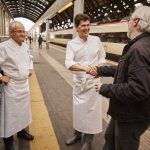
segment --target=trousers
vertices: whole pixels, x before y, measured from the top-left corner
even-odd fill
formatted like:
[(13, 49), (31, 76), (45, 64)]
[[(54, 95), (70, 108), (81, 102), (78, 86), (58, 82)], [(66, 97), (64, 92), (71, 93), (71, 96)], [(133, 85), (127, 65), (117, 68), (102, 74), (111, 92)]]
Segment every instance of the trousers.
[(116, 120), (112, 118), (110, 121), (105, 133), (105, 143), (103, 149), (104, 150), (138, 150), (139, 146), (140, 140), (141, 135), (147, 130), (150, 124), (150, 120), (126, 122), (121, 122)]
[(81, 136), (82, 136), (83, 133), (82, 143), (84, 144), (87, 143), (92, 143), (94, 135), (95, 134), (89, 134), (80, 132), (76, 130), (74, 130), (74, 135)]

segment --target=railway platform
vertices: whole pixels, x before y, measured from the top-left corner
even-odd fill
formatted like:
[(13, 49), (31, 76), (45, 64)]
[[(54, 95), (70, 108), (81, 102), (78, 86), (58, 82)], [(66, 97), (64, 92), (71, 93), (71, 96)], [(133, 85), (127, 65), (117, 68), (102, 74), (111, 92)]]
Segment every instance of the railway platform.
[[(15, 150), (80, 150), (81, 144), (81, 141), (71, 146), (65, 146), (65, 140), (69, 138), (73, 134), (72, 121), (72, 77), (71, 72), (66, 69), (64, 65), (65, 53), (65, 48), (51, 44), (49, 45), (50, 47), (47, 51), (43, 42), (43, 49), (37, 49), (37, 45), (33, 43), (30, 46), (30, 51), (33, 56), (34, 66), (34, 73), (30, 80), (31, 101), (33, 120), (32, 124), (28, 128), (29, 132), (35, 136), (35, 140), (31, 142), (27, 142), (19, 139), (15, 136), (14, 140)], [(98, 134), (94, 137), (94, 141), (92, 145), (92, 150), (101, 150), (104, 143), (104, 133), (110, 119), (106, 112), (107, 112), (108, 104), (109, 100), (103, 98), (103, 133)], [(147, 130), (142, 137), (140, 145), (140, 150), (150, 150), (149, 144), (150, 142), (150, 130)], [(111, 78), (101, 78), (102, 82), (108, 83), (114, 80)], [(0, 141), (0, 150), (4, 150), (4, 145), (1, 138)], [(113, 63), (108, 61), (108, 64)]]

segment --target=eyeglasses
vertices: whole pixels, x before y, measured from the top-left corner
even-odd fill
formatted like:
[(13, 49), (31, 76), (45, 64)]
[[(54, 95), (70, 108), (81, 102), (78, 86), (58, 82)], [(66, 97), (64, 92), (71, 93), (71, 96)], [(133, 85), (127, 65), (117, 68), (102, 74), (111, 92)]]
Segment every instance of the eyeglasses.
[(12, 32), (15, 32), (21, 34), (21, 33), (25, 34), (25, 31), (23, 30), (15, 30)]
[(140, 20), (145, 21), (143, 19), (139, 18), (131, 18), (127, 21), (134, 20)]

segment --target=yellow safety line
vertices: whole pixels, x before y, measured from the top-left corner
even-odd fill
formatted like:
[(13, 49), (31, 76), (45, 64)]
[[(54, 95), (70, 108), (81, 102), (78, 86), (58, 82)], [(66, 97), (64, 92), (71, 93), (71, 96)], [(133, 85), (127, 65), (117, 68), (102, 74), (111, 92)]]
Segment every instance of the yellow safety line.
[(33, 121), (29, 128), (30, 133), (34, 135), (35, 137), (35, 138), (30, 144), (30, 150), (60, 150), (53, 128), (51, 121), (46, 108), (43, 97), (41, 92), (40, 87), (37, 80), (35, 73), (30, 77), (30, 81), (31, 101), (32, 115)]

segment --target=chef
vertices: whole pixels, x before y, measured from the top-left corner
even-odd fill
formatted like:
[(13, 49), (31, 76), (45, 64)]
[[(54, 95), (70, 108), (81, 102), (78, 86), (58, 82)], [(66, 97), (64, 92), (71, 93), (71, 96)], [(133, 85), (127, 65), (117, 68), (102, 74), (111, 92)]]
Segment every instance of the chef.
[(17, 21), (14, 21), (10, 23), (9, 31), (10, 29), (10, 39), (4, 42), (0, 43), (0, 67), (3, 72), (3, 74), (0, 73), (0, 80), (2, 83), (2, 96), (0, 106), (0, 137), (2, 137), (4, 141), (5, 145), (5, 150), (14, 150), (13, 143), (13, 135), (17, 133), (17, 137), (27, 140), (32, 140), (35, 138), (24, 129), (31, 123), (32, 119), (30, 105), (30, 99), (29, 84), (28, 77), (32, 75), (33, 63), (31, 57), (28, 53), (29, 48), (28, 47), (24, 42), (25, 38), (25, 29), (22, 23), (21, 23)]
[(70, 69), (73, 73), (73, 120), (74, 136), (67, 140), (66, 143), (67, 145), (71, 145), (75, 143), (81, 139), (81, 134), (83, 134), (83, 144), (81, 149), (83, 150), (87, 150), (91, 149), (91, 142), (92, 144), (94, 134), (100, 133), (102, 130), (102, 110), (101, 97), (95, 92), (93, 86), (94, 88), (95, 83), (100, 83), (100, 79), (99, 78), (95, 78), (88, 74), (90, 70), (90, 66), (96, 66), (105, 63), (105, 57), (106, 55), (99, 37), (89, 35), (90, 25), (90, 19), (88, 15), (84, 14), (79, 14), (75, 16), (74, 24), (75, 22), (75, 27), (78, 33), (78, 36), (74, 39), (68, 42), (67, 47), (66, 54), (66, 58), (65, 62), (66, 68)]

